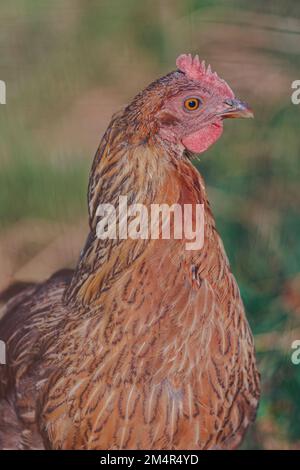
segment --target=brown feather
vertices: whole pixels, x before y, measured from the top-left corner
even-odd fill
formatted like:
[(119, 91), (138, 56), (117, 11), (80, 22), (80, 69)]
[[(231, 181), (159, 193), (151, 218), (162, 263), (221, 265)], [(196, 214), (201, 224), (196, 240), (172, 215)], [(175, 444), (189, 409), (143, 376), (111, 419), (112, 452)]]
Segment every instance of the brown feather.
[[(100, 145), (93, 164), (89, 185), (90, 233), (73, 276), (57, 274), (43, 284), (24, 292), (21, 301), (9, 308), (0, 324), (1, 338), (7, 342), (8, 364), (0, 370), (1, 385), (0, 418), (0, 445), (4, 448), (99, 449), (230, 449), (238, 446), (250, 422), (254, 419), (259, 396), (259, 376), (256, 368), (253, 341), (238, 288), (232, 273), (208, 203), (204, 182), (185, 154), (179, 154), (175, 145), (166, 146), (144, 122), (137, 126), (139, 99), (158, 107), (162, 97), (151, 87), (128, 108), (114, 117)], [(186, 251), (185, 240), (98, 240), (95, 234), (97, 220), (96, 209), (101, 202), (117, 204), (117, 196), (126, 193), (129, 202), (178, 204), (203, 203), (205, 207), (205, 245), (200, 251)]]

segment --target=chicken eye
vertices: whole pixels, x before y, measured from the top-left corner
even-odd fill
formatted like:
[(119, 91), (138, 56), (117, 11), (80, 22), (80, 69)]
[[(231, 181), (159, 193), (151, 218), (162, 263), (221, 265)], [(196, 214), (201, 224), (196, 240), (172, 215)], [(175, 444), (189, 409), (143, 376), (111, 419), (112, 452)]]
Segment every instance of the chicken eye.
[(199, 108), (201, 102), (199, 98), (189, 98), (184, 101), (184, 107), (189, 111), (193, 111)]

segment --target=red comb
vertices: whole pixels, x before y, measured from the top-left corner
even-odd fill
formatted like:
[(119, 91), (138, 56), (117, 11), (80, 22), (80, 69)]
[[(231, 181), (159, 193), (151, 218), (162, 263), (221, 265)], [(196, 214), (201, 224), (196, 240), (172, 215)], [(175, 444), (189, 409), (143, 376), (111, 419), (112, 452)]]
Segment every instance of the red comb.
[(199, 81), (204, 82), (205, 85), (209, 86), (213, 86), (217, 88), (219, 92), (223, 93), (227, 95), (234, 97), (234, 93), (226, 82), (219, 77), (216, 72), (212, 72), (210, 64), (207, 68), (204, 60), (200, 61), (198, 54), (193, 58), (191, 54), (182, 54), (177, 58), (176, 63), (177, 68), (182, 72), (185, 73), (188, 78)]

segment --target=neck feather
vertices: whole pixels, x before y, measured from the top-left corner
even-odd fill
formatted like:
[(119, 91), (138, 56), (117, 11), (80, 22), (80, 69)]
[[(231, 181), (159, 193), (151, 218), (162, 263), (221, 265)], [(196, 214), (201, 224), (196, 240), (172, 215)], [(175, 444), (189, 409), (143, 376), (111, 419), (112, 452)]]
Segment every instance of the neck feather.
[[(149, 207), (151, 203), (162, 204), (168, 204), (194, 202), (200, 195), (195, 196), (194, 191), (202, 192), (199, 182), (199, 175), (190, 162), (182, 153), (182, 148), (171, 144), (166, 145), (158, 138), (153, 138), (146, 141), (132, 140), (129, 128), (122, 125), (122, 120), (117, 117), (113, 120), (101, 142), (93, 163), (90, 178), (88, 194), (90, 231), (70, 286), (66, 293), (66, 300), (89, 305), (100, 297), (101, 292), (106, 291), (120, 274), (130, 268), (135, 261), (144, 253), (151, 240), (113, 239), (100, 240), (96, 234), (98, 220), (97, 209), (101, 204), (112, 204), (118, 210), (120, 196), (126, 196), (128, 205), (140, 203)], [(117, 229), (119, 222), (119, 215), (117, 210)]]

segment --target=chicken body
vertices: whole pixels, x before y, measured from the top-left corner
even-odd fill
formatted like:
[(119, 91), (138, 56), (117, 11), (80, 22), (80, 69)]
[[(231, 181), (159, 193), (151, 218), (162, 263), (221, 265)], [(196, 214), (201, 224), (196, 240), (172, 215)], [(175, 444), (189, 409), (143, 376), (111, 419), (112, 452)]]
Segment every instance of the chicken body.
[[(24, 289), (7, 303), (6, 312), (0, 324), (0, 335), (7, 345), (7, 365), (0, 368), (0, 447), (5, 448), (96, 449), (230, 449), (238, 446), (249, 424), (254, 419), (259, 397), (259, 379), (256, 367), (253, 341), (236, 281), (233, 276), (210, 209), (203, 179), (194, 167), (181, 143), (166, 140), (151, 128), (139, 112), (148, 102), (157, 107), (161, 82), (159, 81), (136, 97), (132, 104), (113, 118), (95, 156), (89, 183), (89, 210), (90, 232), (74, 273), (59, 272), (45, 283)], [(204, 246), (198, 250), (186, 250), (186, 240), (116, 239), (101, 240), (96, 236), (97, 208), (101, 203), (111, 203), (116, 207), (119, 195), (127, 195), (129, 203), (158, 204), (205, 204)], [(164, 92), (172, 85), (171, 78), (163, 77)]]

